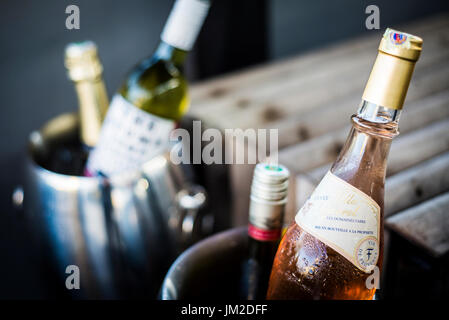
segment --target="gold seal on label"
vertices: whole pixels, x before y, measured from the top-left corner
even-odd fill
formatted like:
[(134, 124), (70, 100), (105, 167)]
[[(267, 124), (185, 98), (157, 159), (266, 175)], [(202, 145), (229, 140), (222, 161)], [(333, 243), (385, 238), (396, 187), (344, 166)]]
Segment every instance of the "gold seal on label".
[(374, 237), (367, 237), (362, 239), (356, 247), (354, 255), (356, 259), (356, 262), (359, 268), (360, 268), (366, 272), (370, 272), (376, 265), (379, 257), (379, 247), (377, 239)]

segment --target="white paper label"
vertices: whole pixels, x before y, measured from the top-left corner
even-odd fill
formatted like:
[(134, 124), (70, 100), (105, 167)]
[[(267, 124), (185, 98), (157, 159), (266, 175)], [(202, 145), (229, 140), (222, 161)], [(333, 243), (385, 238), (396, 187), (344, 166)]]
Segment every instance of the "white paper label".
[(372, 198), (345, 181), (336, 176), (329, 171), (297, 214), (295, 218), (297, 224), (303, 229), (339, 253), (363, 271), (370, 272), (377, 263), (379, 256), (380, 218), (380, 207)]
[(92, 174), (100, 172), (108, 176), (138, 168), (142, 164), (165, 151), (169, 144), (170, 132), (174, 129), (175, 125), (174, 121), (161, 118), (150, 114), (136, 107), (123, 98), (120, 94), (116, 94), (111, 103), (108, 112), (104, 121), (97, 145), (90, 155), (87, 164), (87, 171)]
[(210, 5), (208, 1), (194, 0), (177, 0), (173, 8), (161, 35), (161, 39), (172, 46), (185, 51), (190, 51), (202, 26), (208, 12)]

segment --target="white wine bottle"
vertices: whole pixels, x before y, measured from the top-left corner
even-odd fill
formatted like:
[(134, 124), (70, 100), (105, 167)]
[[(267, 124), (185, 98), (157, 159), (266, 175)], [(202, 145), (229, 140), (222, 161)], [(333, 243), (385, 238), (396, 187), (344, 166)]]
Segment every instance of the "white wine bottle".
[(209, 1), (195, 0), (177, 0), (172, 10), (161, 36), (161, 41), (154, 55), (142, 62), (131, 71), (125, 82), (113, 98), (101, 131), (99, 142), (88, 158), (87, 167), (87, 172), (92, 175), (100, 174), (109, 177), (120, 173), (138, 169), (140, 165), (166, 150), (168, 146), (170, 133), (175, 127), (176, 123), (186, 112), (189, 106), (189, 99), (187, 82), (183, 75), (183, 64), (187, 54), (191, 49), (202, 26), (210, 5)]
[(94, 147), (98, 140), (102, 124), (108, 108), (109, 102), (105, 85), (103, 81), (102, 74), (103, 68), (98, 57), (96, 44), (91, 41), (84, 41), (86, 42), (72, 43), (65, 48), (65, 65), (68, 70), (68, 77), (75, 83), (79, 104), (80, 126), (81, 131), (80, 136), (82, 142), (87, 151)]

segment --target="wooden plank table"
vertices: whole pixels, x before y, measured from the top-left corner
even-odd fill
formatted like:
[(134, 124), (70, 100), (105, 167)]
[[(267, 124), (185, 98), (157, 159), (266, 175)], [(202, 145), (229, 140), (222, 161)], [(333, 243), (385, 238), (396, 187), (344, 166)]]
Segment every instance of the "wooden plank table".
[[(281, 61), (249, 69), (197, 84), (191, 89), (192, 105), (189, 115), (200, 119), (209, 126), (221, 129), (274, 128), (279, 130), (279, 161), (291, 170), (292, 175), (286, 221), (291, 221), (299, 208), (307, 198), (333, 162), (340, 150), (350, 129), (350, 116), (356, 111), (376, 55), (381, 35), (380, 31)], [(444, 13), (393, 28), (417, 35), (424, 39), (423, 52), (417, 64), (408, 93), (400, 123), (401, 135), (394, 140), (391, 150), (388, 167), (385, 204), (387, 223), (406, 235), (405, 227), (421, 221), (421, 225), (429, 225), (433, 217), (423, 216), (429, 205), (435, 213), (435, 219), (449, 219), (449, 201), (439, 195), (449, 192), (449, 13)], [(249, 196), (253, 165), (231, 165), (230, 172), (233, 192), (234, 206), (232, 221), (234, 226), (247, 224)], [(441, 234), (425, 241), (418, 237), (413, 241), (432, 247), (440, 254), (449, 251), (449, 228), (439, 230)], [(254, 152), (254, 146), (248, 143), (249, 152)], [(419, 233), (429, 237), (430, 233)]]

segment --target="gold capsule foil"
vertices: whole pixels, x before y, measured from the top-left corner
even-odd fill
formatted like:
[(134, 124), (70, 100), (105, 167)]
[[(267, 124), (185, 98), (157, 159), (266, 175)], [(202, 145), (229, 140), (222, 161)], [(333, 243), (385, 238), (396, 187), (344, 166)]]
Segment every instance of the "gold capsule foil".
[(84, 144), (89, 147), (94, 147), (98, 140), (102, 124), (108, 108), (109, 102), (106, 89), (102, 77), (103, 68), (98, 57), (96, 45), (90, 41), (68, 44), (65, 51), (65, 64), (68, 71), (68, 76), (75, 84), (79, 102), (79, 111), (81, 123), (81, 139)]
[(377, 57), (363, 94), (363, 100), (392, 109), (402, 109), (414, 68), (416, 62), (419, 58), (422, 48), (422, 39), (416, 36), (391, 29), (387, 29), (380, 43), (379, 49), (379, 53)]

